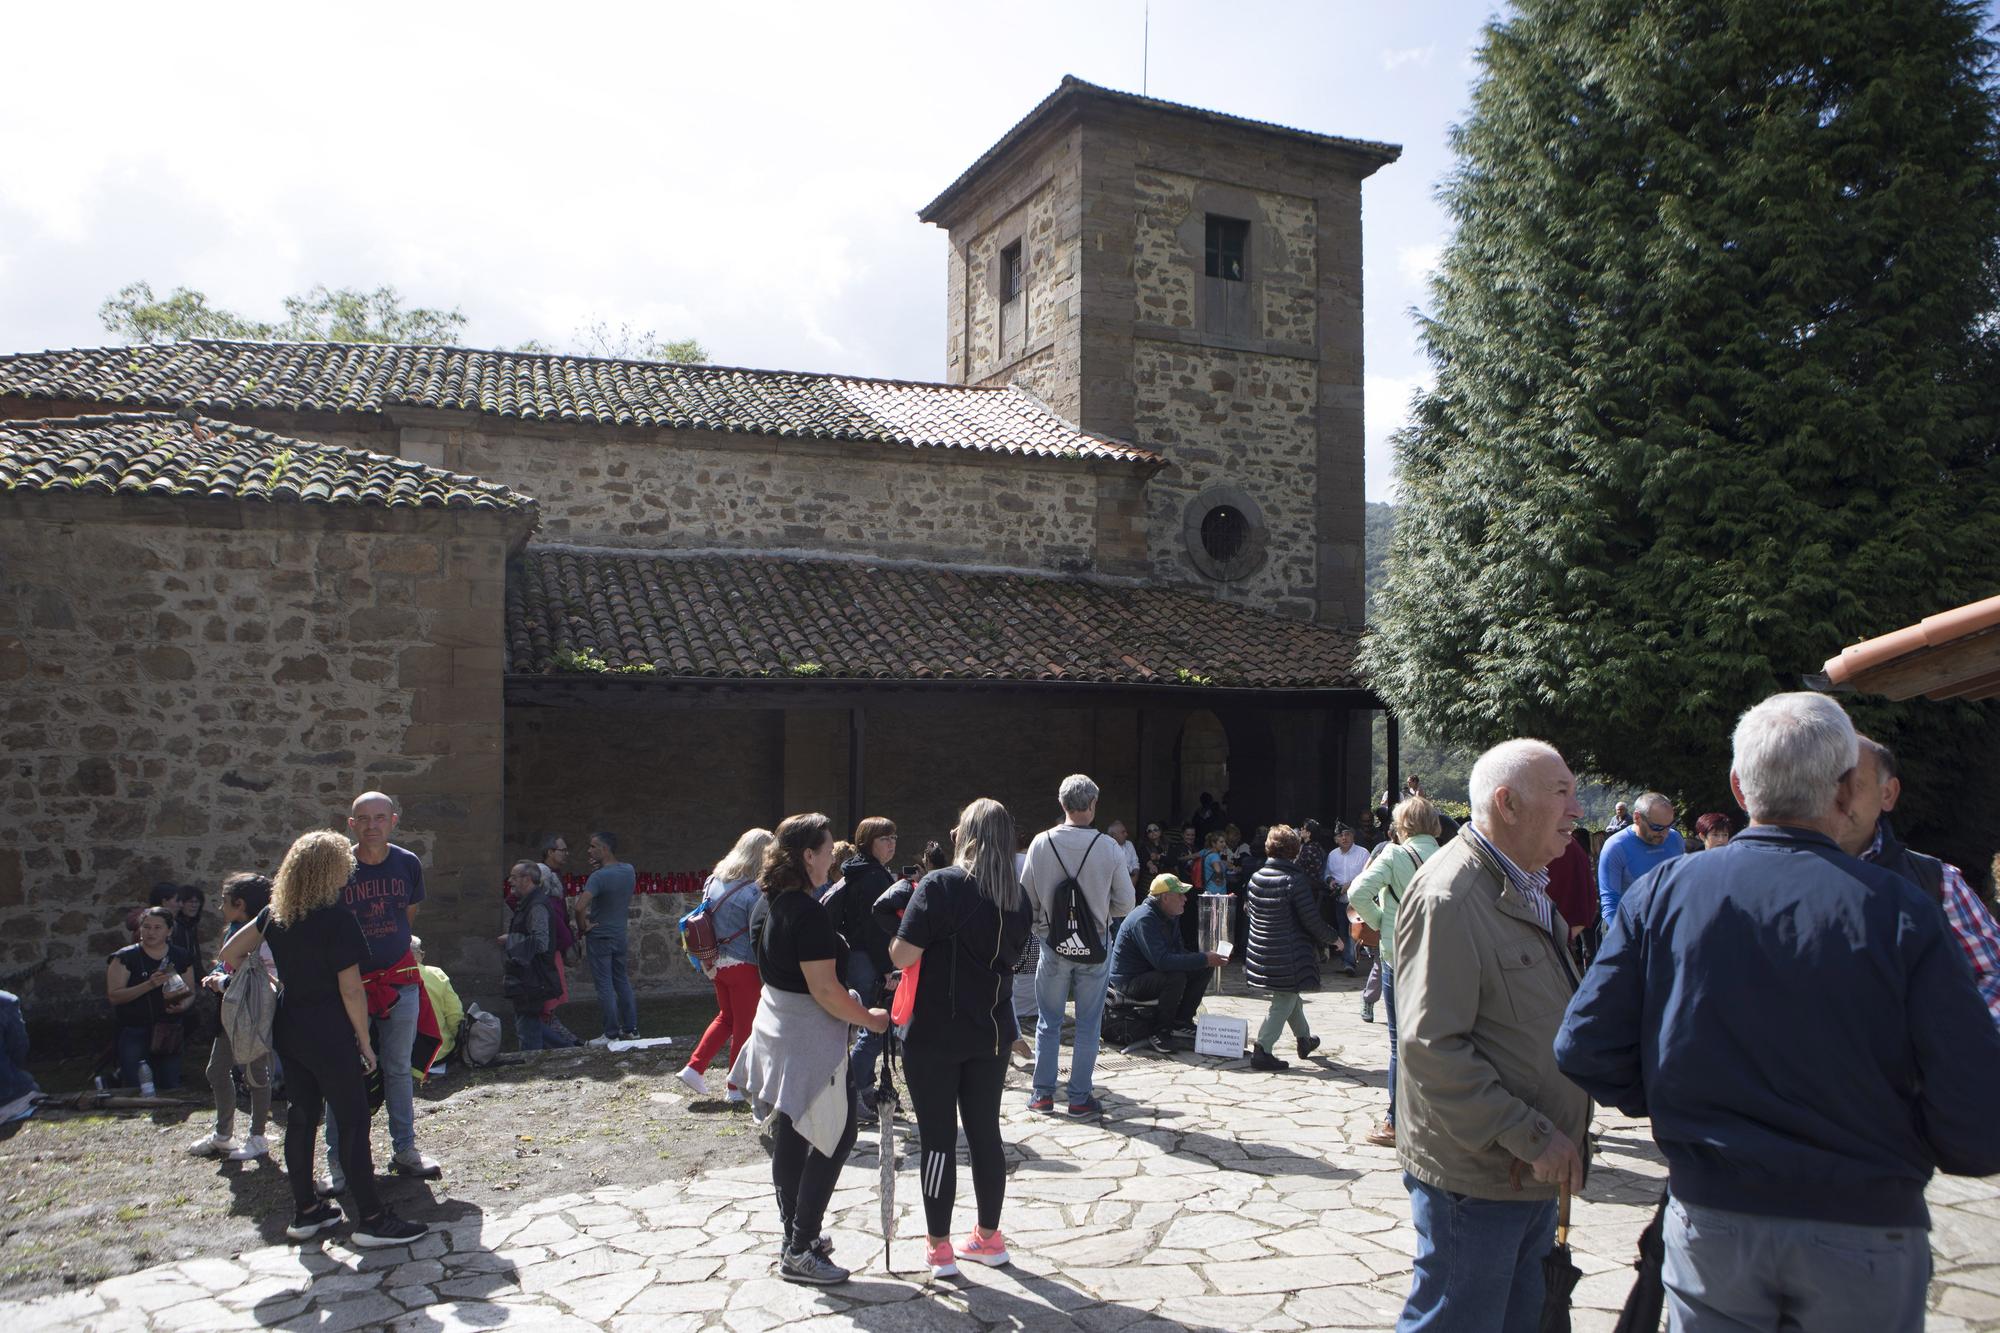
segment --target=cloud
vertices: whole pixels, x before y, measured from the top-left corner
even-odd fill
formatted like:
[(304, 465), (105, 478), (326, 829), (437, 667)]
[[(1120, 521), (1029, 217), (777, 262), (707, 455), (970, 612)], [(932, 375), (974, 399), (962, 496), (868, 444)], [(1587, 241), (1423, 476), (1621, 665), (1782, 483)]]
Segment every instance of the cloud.
[(1425, 286), (1440, 263), (1443, 247), (1441, 240), (1415, 244), (1403, 245), (1398, 248), (1396, 255), (1397, 270), (1406, 281), (1421, 288)]
[(1436, 48), (1434, 44), (1426, 46), (1383, 50), (1381, 54), (1381, 62), (1384, 69), (1392, 72), (1406, 65), (1412, 65), (1422, 68), (1429, 66), (1435, 54)]
[(1366, 500), (1379, 502), (1396, 500), (1393, 453), (1389, 437), (1408, 422), (1413, 396), (1432, 387), (1433, 376), (1427, 373), (1409, 376), (1366, 375), (1364, 386), (1364, 471)]

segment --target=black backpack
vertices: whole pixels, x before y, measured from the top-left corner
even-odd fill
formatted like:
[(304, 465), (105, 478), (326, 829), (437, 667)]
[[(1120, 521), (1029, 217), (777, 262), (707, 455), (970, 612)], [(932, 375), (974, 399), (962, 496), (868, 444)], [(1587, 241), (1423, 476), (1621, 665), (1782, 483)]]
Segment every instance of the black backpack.
[(1100, 931), (1089, 909), (1077, 877), (1097, 843), (1104, 835), (1100, 832), (1087, 847), (1076, 873), (1068, 871), (1051, 836), (1047, 846), (1065, 875), (1054, 888), (1051, 899), (1047, 946), (1055, 955), (1069, 962), (1084, 966), (1102, 963), (1107, 955)]

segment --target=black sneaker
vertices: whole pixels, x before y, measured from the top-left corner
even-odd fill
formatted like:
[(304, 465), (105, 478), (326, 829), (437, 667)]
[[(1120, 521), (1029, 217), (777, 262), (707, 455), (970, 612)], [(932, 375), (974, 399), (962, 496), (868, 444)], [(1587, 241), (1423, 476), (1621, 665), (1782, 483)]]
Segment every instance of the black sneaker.
[(406, 1221), (396, 1216), (392, 1211), (385, 1209), (371, 1219), (364, 1219), (354, 1227), (350, 1235), (352, 1243), (365, 1248), (383, 1248), (408, 1244), (426, 1235), (429, 1229), (427, 1225)]
[(1177, 1038), (1194, 1039), (1198, 1032), (1197, 1027), (1193, 1024), (1180, 1024), (1173, 1028), (1170, 1035)]
[(1290, 1063), (1272, 1055), (1262, 1047), (1253, 1044), (1250, 1066), (1253, 1070), (1270, 1072), (1290, 1069)]
[(341, 1210), (333, 1203), (321, 1202), (311, 1209), (296, 1213), (292, 1222), (286, 1229), (286, 1234), (291, 1240), (304, 1241), (324, 1231), (337, 1226), (344, 1220)]
[(1316, 1034), (1298, 1040), (1298, 1055), (1302, 1060), (1310, 1057), (1322, 1044), (1322, 1038)]
[(814, 1247), (800, 1253), (785, 1252), (780, 1261), (780, 1275), (784, 1280), (803, 1284), (829, 1286), (845, 1282), (850, 1278), (850, 1271), (834, 1264)]
[(1146, 1044), (1147, 1048), (1156, 1054), (1167, 1055), (1177, 1054), (1178, 1050), (1171, 1038), (1165, 1034), (1156, 1033), (1147, 1039)]

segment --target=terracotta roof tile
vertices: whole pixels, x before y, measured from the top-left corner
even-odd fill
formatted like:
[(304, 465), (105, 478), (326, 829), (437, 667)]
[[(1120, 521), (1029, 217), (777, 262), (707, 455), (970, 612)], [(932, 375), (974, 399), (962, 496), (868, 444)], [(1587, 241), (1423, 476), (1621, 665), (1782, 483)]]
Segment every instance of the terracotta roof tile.
[(510, 569), (507, 599), (509, 673), (652, 671), (677, 677), (914, 681), (966, 679), (1306, 689), (1361, 688), (1353, 630), (1293, 621), (1181, 590), (1111, 586), (1083, 580), (941, 567), (743, 554), (618, 553), (557, 547), (528, 547)]
[(345, 504), (391, 508), (472, 508), (535, 514), (535, 501), (498, 485), (407, 460), (342, 447), (305, 442), (220, 421), (149, 412), (0, 423), (0, 492), (15, 490), (234, 499), (307, 504)]
[(1157, 453), (1076, 429), (1027, 391), (712, 366), (503, 352), (428, 345), (192, 341), (169, 344), (34, 352), (0, 356), (0, 394), (33, 399), (85, 401), (120, 407), (191, 408), (218, 413), (242, 410), (318, 411), (378, 415), (401, 408), (454, 410), (522, 420), (713, 431), (1003, 453), (1021, 456), (1159, 463)]

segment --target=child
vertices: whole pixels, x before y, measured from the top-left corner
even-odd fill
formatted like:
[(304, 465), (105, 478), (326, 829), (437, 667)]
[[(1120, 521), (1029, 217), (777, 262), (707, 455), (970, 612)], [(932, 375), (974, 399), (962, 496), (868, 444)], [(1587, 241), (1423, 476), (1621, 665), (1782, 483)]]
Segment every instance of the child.
[[(219, 1029), (207, 1066), (207, 1075), (216, 1105), (215, 1130), (189, 1146), (190, 1154), (205, 1157), (227, 1156), (231, 1161), (247, 1161), (268, 1155), (269, 1145), (265, 1134), (271, 1111), (271, 1053), (267, 1052), (243, 1066), (244, 1080), (251, 1092), (251, 1134), (239, 1147), (232, 1136), (237, 1111), (236, 1090), (230, 1073), (236, 1062), (226, 1029)], [(224, 881), (221, 898), (225, 940), (259, 914), (269, 902), (272, 882), (265, 876), (240, 871)], [(220, 962), (202, 980), (203, 986), (219, 995), (225, 990), (229, 972)], [(274, 964), (267, 944), (259, 949), (266, 974), (275, 977)]]

